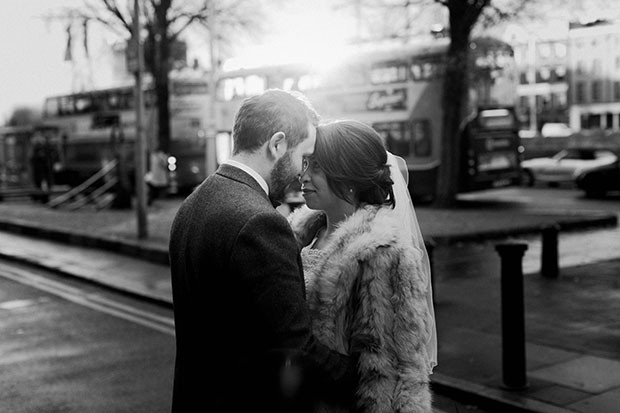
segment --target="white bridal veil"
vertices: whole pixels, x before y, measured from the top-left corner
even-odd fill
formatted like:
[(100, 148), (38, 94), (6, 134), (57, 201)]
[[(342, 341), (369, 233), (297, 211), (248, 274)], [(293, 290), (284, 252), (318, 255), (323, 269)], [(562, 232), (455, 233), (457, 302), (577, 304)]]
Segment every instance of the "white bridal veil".
[(388, 151), (388, 165), (390, 166), (391, 176), (394, 183), (393, 188), (395, 203), (394, 213), (399, 217), (399, 221), (407, 224), (403, 226), (412, 240), (414, 246), (422, 252), (422, 263), (423, 279), (426, 285), (426, 298), (428, 307), (429, 319), (429, 324), (428, 339), (426, 343), (428, 358), (429, 356), (429, 373), (432, 373), (433, 368), (437, 365), (437, 339), (434, 309), (432, 295), (432, 290), (430, 264), (429, 256), (425, 246), (423, 238), (403, 173), (407, 173), (399, 168), (398, 159)]

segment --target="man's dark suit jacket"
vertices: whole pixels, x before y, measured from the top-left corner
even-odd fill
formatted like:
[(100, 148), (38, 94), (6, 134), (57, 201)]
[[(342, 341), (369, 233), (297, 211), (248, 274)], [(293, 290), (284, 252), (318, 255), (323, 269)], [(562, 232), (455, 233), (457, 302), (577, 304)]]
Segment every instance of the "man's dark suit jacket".
[(288, 396), (302, 397), (303, 391), (295, 393), (295, 372), (303, 372), (303, 383), (314, 382), (336, 392), (353, 392), (354, 368), (349, 358), (329, 351), (315, 340), (311, 333), (310, 316), (305, 301), (303, 274), (298, 248), (288, 222), (272, 205), (263, 189), (250, 175), (235, 167), (224, 164), (186, 199), (178, 211), (172, 226), (169, 250), (170, 254), (176, 337), (176, 359), (173, 398), (173, 411), (263, 411), (289, 411), (298, 410), (299, 406), (287, 410)]

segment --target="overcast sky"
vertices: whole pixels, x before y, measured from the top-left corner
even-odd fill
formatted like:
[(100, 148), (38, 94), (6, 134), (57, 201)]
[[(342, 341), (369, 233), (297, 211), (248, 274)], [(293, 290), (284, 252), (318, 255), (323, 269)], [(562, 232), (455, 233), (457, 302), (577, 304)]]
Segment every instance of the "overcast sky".
[(43, 96), (60, 92), (71, 86), (70, 63), (63, 61), (66, 42), (65, 29), (59, 24), (46, 25), (40, 17), (50, 8), (56, 5), (64, 5), (79, 4), (79, 0), (1, 0), (0, 5), (0, 56), (2, 60), (0, 64), (0, 125), (9, 116), (13, 106), (32, 105), (41, 107), (43, 103)]

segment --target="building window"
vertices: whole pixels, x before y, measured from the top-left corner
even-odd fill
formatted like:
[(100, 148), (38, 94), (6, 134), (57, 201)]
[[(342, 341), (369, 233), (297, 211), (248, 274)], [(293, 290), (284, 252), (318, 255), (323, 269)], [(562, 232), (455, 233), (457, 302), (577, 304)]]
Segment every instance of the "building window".
[(601, 115), (599, 114), (589, 114), (588, 117), (588, 126), (586, 126), (590, 129), (596, 129), (601, 127)]
[(611, 113), (607, 113), (605, 117), (605, 121), (606, 121), (605, 125), (605, 129), (612, 129), (613, 123), (613, 114)]
[(565, 58), (567, 53), (567, 48), (566, 44), (562, 43), (555, 43), (554, 46), (554, 52), (556, 57), (561, 58)]
[(613, 86), (613, 91), (614, 95), (613, 100), (617, 102), (620, 102), (620, 81), (614, 81)]
[(585, 74), (585, 62), (583, 61), (578, 61), (576, 65), (576, 72), (578, 75), (582, 75)]
[(576, 92), (575, 97), (576, 103), (580, 104), (582, 103), (586, 103), (585, 90), (585, 82), (577, 82), (576, 87)]
[(591, 86), (592, 88), (591, 92), (592, 102), (600, 102), (602, 99), (602, 87), (600, 79), (595, 81), (593, 81)]
[(566, 109), (567, 107), (567, 97), (565, 93), (560, 92), (558, 93), (553, 93), (552, 96), (552, 105), (554, 108), (561, 109)]
[(539, 45), (538, 51), (541, 58), (544, 59), (548, 58), (551, 54), (551, 49), (549, 44), (547, 43), (543, 43)]

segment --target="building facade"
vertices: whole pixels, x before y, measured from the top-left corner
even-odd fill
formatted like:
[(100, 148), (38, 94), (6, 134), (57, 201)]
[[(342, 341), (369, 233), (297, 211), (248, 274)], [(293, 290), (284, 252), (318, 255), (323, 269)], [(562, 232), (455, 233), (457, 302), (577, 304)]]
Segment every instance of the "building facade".
[(522, 128), (540, 132), (542, 126), (546, 123), (568, 123), (568, 95), (567, 24), (558, 30), (526, 29), (514, 26), (507, 30), (503, 37), (513, 46), (519, 77), (517, 89), (518, 100), (516, 108), (522, 122)]
[(568, 37), (569, 99), (569, 124), (573, 130), (593, 130), (618, 131), (620, 127), (620, 23), (605, 21), (597, 21), (589, 24), (582, 24), (572, 23), (569, 28)]

